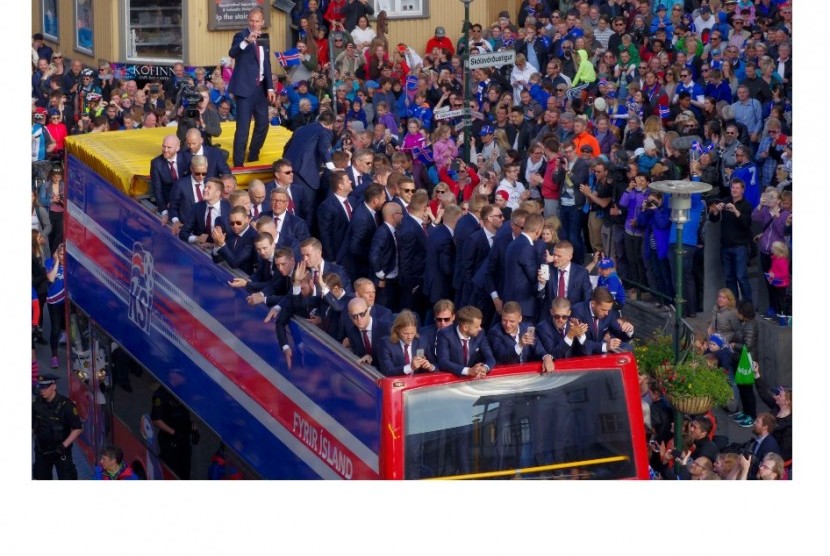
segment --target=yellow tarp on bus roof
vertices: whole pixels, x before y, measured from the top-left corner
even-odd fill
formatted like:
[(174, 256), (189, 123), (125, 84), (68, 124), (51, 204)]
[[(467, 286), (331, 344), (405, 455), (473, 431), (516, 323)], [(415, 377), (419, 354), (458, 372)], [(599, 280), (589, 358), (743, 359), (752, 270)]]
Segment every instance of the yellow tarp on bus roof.
[[(161, 153), (161, 145), (165, 136), (176, 133), (176, 127), (107, 132), (70, 136), (66, 138), (66, 152), (75, 156), (117, 188), (133, 197), (150, 193), (149, 181), (150, 161)], [(241, 168), (231, 168), (240, 186), (245, 188), (252, 179), (267, 181), (273, 179), (271, 163), (282, 156), (284, 147), (291, 135), (290, 131), (280, 126), (269, 126), (268, 134), (258, 162), (247, 163)], [(221, 123), (222, 134), (213, 140), (213, 144), (231, 152), (236, 123), (232, 122)]]

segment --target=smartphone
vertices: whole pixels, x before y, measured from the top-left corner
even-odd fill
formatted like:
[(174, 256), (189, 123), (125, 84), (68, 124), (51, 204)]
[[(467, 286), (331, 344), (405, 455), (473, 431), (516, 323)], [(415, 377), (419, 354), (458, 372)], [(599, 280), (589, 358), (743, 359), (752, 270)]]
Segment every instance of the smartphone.
[(527, 329), (527, 333), (531, 335), (534, 335), (535, 333), (535, 327), (533, 326), (529, 326)]
[(423, 358), (425, 353), (423, 348), (420, 348), (416, 350), (416, 352), (415, 356), (418, 357)]

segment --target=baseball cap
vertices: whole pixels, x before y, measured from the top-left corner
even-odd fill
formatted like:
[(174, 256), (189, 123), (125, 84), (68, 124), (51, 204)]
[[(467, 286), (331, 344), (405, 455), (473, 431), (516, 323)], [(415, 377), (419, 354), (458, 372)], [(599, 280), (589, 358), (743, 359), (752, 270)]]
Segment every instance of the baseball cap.
[(704, 5), (700, 7), (699, 11), (702, 13), (711, 13), (711, 10), (709, 6), (708, 5)]
[(593, 154), (593, 147), (590, 145), (588, 145), (587, 144), (580, 147), (580, 151), (583, 153), (589, 153)]
[(94, 71), (88, 68), (82, 70), (81, 75), (84, 77), (93, 77), (94, 75)]
[(613, 260), (609, 258), (603, 258), (599, 261), (598, 265), (598, 269), (607, 269), (614, 268), (615, 265)]
[(302, 80), (298, 82), (297, 81), (296, 88), (298, 88), (302, 86), (308, 87), (308, 83), (306, 80)]
[(37, 388), (41, 390), (49, 387), (57, 382), (61, 378), (56, 375), (48, 373), (46, 374), (38, 375), (36, 384)]
[(435, 36), (440, 38), (445, 36), (446, 35), (445, 30), (443, 26), (437, 26), (435, 30)]
[(505, 200), (509, 200), (509, 193), (505, 190), (499, 190), (501, 191), (497, 191), (496, 194)]
[(667, 7), (664, 5), (659, 5), (656, 9), (657, 12), (663, 11), (667, 11)]
[(370, 80), (365, 83), (365, 88), (368, 89), (372, 88), (376, 88), (380, 87), (378, 82), (373, 80)]
[(48, 111), (48, 115), (51, 117), (52, 116), (59, 116), (60, 114), (59, 110), (58, 110), (54, 108), (50, 108)]
[(495, 132), (493, 127), (489, 125), (484, 125), (481, 129), (479, 134), (480, 136), (491, 135)]

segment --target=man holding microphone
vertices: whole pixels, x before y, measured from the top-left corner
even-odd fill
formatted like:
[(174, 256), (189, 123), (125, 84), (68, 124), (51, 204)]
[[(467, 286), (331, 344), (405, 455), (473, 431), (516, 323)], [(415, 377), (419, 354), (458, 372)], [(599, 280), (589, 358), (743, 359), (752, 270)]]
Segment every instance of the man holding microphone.
[(248, 14), (248, 29), (235, 33), (228, 56), (236, 60), (228, 91), (233, 95), (237, 105), (237, 118), (233, 146), (233, 164), (236, 168), (244, 164), (250, 124), (253, 115), (254, 129), (246, 161), (251, 162), (258, 160), (260, 150), (264, 143), (269, 126), (268, 117), (268, 105), (276, 100), (271, 72), (270, 55), (267, 39), (263, 34), (264, 13), (261, 7), (253, 7)]

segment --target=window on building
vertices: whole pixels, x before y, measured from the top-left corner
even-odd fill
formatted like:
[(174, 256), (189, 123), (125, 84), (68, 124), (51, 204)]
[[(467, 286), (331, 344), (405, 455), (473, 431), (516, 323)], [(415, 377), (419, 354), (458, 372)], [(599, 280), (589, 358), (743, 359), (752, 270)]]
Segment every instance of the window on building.
[(76, 35), (75, 48), (79, 51), (89, 55), (93, 55), (93, 13), (91, 0), (75, 0), (75, 31)]
[(49, 39), (55, 42), (59, 42), (59, 16), (57, 0), (42, 0), (42, 32), (45, 38)]
[(429, 17), (428, 5), (430, 0), (372, 0), (375, 14), (375, 18), (380, 11), (386, 11), (387, 15), (390, 19), (417, 18)]
[(127, 20), (126, 49), (128, 60), (166, 61), (183, 59), (183, 0), (126, 0), (127, 4), (126, 14)]

